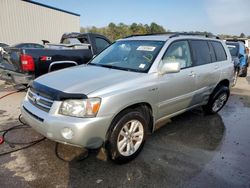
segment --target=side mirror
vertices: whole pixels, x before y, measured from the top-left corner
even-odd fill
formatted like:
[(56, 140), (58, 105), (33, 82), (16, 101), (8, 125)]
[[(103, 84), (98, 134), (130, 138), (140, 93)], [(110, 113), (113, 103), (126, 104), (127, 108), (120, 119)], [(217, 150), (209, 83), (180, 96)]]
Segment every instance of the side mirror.
[(175, 73), (180, 72), (180, 63), (178, 62), (171, 62), (167, 61), (169, 62), (164, 62), (164, 59), (162, 62), (162, 65), (159, 71), (159, 74), (164, 75), (162, 74), (171, 73)]

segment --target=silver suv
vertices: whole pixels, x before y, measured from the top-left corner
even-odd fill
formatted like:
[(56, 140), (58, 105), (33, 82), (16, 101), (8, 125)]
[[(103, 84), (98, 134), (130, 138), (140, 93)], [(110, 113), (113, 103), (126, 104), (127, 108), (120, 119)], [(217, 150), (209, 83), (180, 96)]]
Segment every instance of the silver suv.
[(132, 36), (117, 41), (98, 55), (87, 64), (50, 73), (35, 80), (28, 91), (21, 108), (22, 115), (26, 122), (40, 133), (53, 141), (91, 149), (102, 147), (106, 148), (111, 159), (119, 163), (130, 161), (138, 155), (143, 146), (148, 134), (153, 132), (168, 119), (198, 106), (202, 106), (205, 112), (209, 114), (217, 113), (227, 102), (232, 84), (234, 66), (228, 49), (222, 41), (213, 38), (180, 34), (163, 35), (152, 35)]

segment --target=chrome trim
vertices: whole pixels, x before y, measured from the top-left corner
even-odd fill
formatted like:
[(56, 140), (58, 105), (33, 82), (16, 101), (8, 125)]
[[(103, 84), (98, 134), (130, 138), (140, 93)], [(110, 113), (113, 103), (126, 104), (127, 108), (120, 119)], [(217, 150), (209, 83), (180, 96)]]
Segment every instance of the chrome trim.
[(52, 106), (54, 101), (51, 100), (41, 96), (42, 95), (35, 94), (37, 93), (30, 91), (32, 90), (29, 90), (27, 96), (28, 100), (35, 106), (40, 109), (44, 111), (49, 112), (49, 111)]
[(74, 61), (56, 61), (52, 62), (49, 66), (49, 68), (48, 72), (51, 72), (52, 66), (58, 64), (66, 64), (64, 63), (70, 64), (74, 64), (75, 67), (76, 65), (77, 67), (78, 63)]
[(47, 98), (40, 96), (42, 95), (37, 95), (36, 93), (31, 91), (30, 89), (29, 92), (30, 93), (33, 95), (41, 97), (39, 98), (47, 102), (51, 103), (55, 102), (54, 101)]

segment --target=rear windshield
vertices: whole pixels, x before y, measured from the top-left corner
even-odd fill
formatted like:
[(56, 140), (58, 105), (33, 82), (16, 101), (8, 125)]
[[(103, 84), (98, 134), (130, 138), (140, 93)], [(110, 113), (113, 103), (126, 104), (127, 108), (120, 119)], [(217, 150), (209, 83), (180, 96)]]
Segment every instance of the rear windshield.
[(88, 42), (87, 38), (83, 37), (79, 38), (67, 38), (63, 39), (62, 43), (65, 44), (88, 44)]
[(239, 46), (239, 44), (235, 43), (226, 43), (226, 44), (229, 49), (231, 56), (238, 56)]

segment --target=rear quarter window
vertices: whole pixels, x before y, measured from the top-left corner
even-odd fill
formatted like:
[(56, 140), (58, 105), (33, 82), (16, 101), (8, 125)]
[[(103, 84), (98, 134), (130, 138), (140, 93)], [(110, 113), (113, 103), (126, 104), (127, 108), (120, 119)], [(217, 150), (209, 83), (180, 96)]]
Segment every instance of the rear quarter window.
[(196, 66), (197, 65), (202, 65), (207, 64), (212, 62), (209, 46), (207, 41), (203, 40), (191, 40), (190, 43), (192, 51), (193, 57)]
[(220, 42), (215, 41), (211, 41), (211, 43), (213, 47), (215, 52), (217, 62), (218, 61), (223, 61), (227, 60), (227, 56), (225, 50), (223, 46)]

